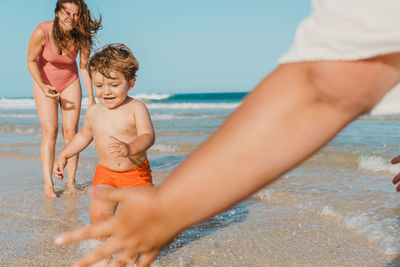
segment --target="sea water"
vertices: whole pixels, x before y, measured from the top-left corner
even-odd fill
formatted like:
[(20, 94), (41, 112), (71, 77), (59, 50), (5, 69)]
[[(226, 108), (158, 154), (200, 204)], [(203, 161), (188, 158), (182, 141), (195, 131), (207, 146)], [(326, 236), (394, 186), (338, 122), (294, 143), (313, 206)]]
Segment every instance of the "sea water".
[[(287, 209), (299, 214), (304, 213), (333, 224), (339, 229), (357, 234), (367, 243), (373, 243), (382, 255), (400, 254), (400, 207), (400, 196), (396, 192), (390, 180), (400, 171), (400, 165), (390, 165), (391, 158), (400, 154), (400, 104), (400, 95), (394, 92), (370, 114), (362, 116), (347, 127), (321, 150), (292, 171), (285, 174), (276, 182), (262, 189), (247, 200), (215, 217), (184, 232), (162, 252), (159, 261), (183, 247), (206, 236), (211, 237), (229, 225), (246, 223), (249, 209), (260, 204), (270, 208), (279, 206), (280, 211)], [(0, 175), (0, 266), (66, 266), (84, 253), (81, 246), (77, 245), (61, 251), (54, 248), (52, 240), (55, 234), (90, 223), (87, 212), (89, 201), (88, 195), (72, 196), (65, 194), (53, 201), (42, 197), (43, 182), (40, 161), (41, 128), (32, 97), (22, 98), (4, 98), (0, 100), (0, 161), (2, 171)], [(156, 134), (156, 142), (148, 153), (151, 166), (155, 174), (157, 184), (191, 152), (218, 128), (230, 113), (239, 105), (247, 93), (201, 93), (197, 94), (139, 94), (131, 96), (144, 102), (149, 110)], [(77, 184), (84, 192), (90, 185), (96, 164), (96, 156), (93, 143), (80, 154)], [(249, 228), (239, 230), (234, 244), (238, 245), (240, 240), (248, 239)], [(56, 191), (63, 192), (64, 182), (55, 180)], [(178, 266), (189, 260), (180, 256), (172, 261)], [(61, 129), (57, 144), (57, 153), (63, 148)], [(263, 214), (253, 210), (254, 216), (267, 220)], [(88, 105), (84, 97), (82, 115)], [(257, 229), (260, 236), (268, 227)], [(49, 259), (58, 260), (56, 265), (49, 264)], [(236, 259), (247, 258), (245, 253)], [(229, 260), (235, 267), (235, 259)]]

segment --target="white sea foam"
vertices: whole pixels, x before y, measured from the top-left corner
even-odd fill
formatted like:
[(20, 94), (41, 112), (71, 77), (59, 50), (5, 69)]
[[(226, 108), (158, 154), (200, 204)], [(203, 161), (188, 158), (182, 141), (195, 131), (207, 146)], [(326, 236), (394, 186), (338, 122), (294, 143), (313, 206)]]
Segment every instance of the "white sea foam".
[(135, 99), (144, 100), (163, 100), (167, 99), (173, 95), (169, 94), (159, 94), (154, 93), (150, 94), (137, 94), (133, 96)]
[[(272, 189), (263, 189), (256, 193), (254, 197), (263, 201), (285, 205), (289, 205), (298, 209), (303, 210), (313, 213), (319, 216), (325, 216), (334, 221), (340, 226), (347, 229), (355, 232), (365, 237), (370, 242), (377, 243), (380, 253), (387, 255), (394, 255), (400, 252), (399, 244), (400, 237), (398, 234), (396, 217), (388, 216), (382, 217), (383, 213), (378, 214), (374, 211), (366, 209), (351, 209), (347, 210), (347, 203), (336, 202), (333, 204), (327, 204), (330, 197), (321, 199), (315, 199), (311, 202), (306, 195), (302, 194), (283, 193)], [(292, 197), (293, 201), (286, 201)]]
[(38, 116), (35, 114), (16, 114), (18, 113), (4, 114), (0, 113), (0, 118), (35, 118)]
[(371, 171), (375, 172), (384, 171), (390, 172), (391, 174), (395, 174), (400, 173), (400, 165), (392, 165), (389, 160), (383, 158), (378, 156), (360, 156), (358, 159), (358, 169), (363, 170)]
[(239, 106), (240, 103), (150, 103), (145, 106), (150, 109), (233, 109)]
[(345, 222), (345, 226), (348, 228), (353, 229), (362, 229), (364, 228), (370, 223), (369, 220), (368, 216), (364, 213), (357, 215), (347, 219)]
[[(240, 103), (195, 103), (188, 102), (184, 103), (147, 103), (146, 106), (150, 109), (233, 109), (239, 106)], [(4, 98), (0, 100), (0, 110), (20, 110), (35, 109), (35, 103), (33, 99), (10, 99)], [(82, 108), (85, 109), (88, 107), (88, 98), (84, 97), (82, 100)], [(162, 95), (156, 95), (153, 100), (157, 98), (162, 98)], [(147, 99), (151, 100), (149, 95)], [(167, 98), (167, 94), (163, 97)]]
[(0, 133), (15, 133), (23, 135), (37, 135), (41, 133), (41, 129), (38, 127), (33, 127), (15, 126), (0, 126)]
[[(36, 109), (34, 99), (25, 98), (21, 99), (15, 99), (1, 98), (0, 101), (0, 110), (27, 110)], [(82, 108), (85, 109), (88, 107), (88, 99), (89, 98), (86, 97), (82, 98)]]
[(11, 99), (3, 98), (1, 99), (0, 100), (0, 109), (6, 110), (9, 109), (35, 109), (35, 104), (33, 99)]
[(168, 153), (176, 152), (180, 149), (178, 148), (180, 147), (173, 145), (156, 144), (150, 148), (150, 151), (165, 152), (170, 152)]
[(342, 217), (337, 213), (328, 205), (326, 206), (324, 206), (320, 212), (320, 215), (333, 217), (334, 218), (339, 219)]
[(320, 211), (320, 215), (329, 216), (331, 217), (341, 225), (348, 229), (352, 230), (361, 235), (365, 236), (369, 242), (373, 242), (379, 244), (379, 252), (387, 255), (391, 255), (398, 254), (399, 251), (398, 246), (398, 236), (392, 235), (398, 231), (392, 227), (396, 224), (395, 219), (391, 218), (388, 218), (384, 220), (378, 219), (371, 215), (366, 213), (362, 213), (354, 215), (352, 210), (351, 215), (342, 214), (333, 210), (333, 208), (328, 205), (326, 206)]
[(275, 192), (271, 189), (262, 189), (253, 195), (256, 199), (263, 200), (272, 201), (273, 199), (273, 192)]
[(151, 118), (153, 121), (162, 120), (182, 120), (189, 119), (193, 120), (202, 119), (213, 119), (218, 118), (218, 116), (204, 115), (199, 115), (189, 116), (170, 114), (155, 114), (151, 116)]

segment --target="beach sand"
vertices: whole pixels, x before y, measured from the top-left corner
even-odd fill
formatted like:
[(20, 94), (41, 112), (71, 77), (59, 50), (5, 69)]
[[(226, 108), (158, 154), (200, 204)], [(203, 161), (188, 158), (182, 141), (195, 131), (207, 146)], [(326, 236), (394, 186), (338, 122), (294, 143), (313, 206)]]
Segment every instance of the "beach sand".
[[(340, 226), (329, 217), (321, 216), (287, 206), (270, 203), (251, 198), (240, 203), (231, 209), (212, 219), (184, 232), (167, 247), (156, 260), (155, 266), (400, 266), (400, 259), (396, 256), (386, 256), (379, 253), (377, 247), (361, 236)], [(32, 190), (19, 195), (20, 201), (12, 204), (9, 198), (2, 197), (1, 219), (2, 223), (0, 248), (1, 252), (0, 266), (69, 266), (86, 251), (79, 243), (60, 247), (54, 245), (53, 239), (56, 234), (84, 225), (89, 221), (87, 213), (89, 200), (88, 194), (72, 195), (63, 192), (58, 199), (46, 199), (41, 195), (40, 186), (36, 183)], [(28, 164), (23, 164), (21, 169), (9, 168), (7, 175), (17, 175), (29, 171), (40, 173), (40, 163), (32, 161)], [(154, 171), (154, 182), (159, 185), (169, 173), (165, 171)], [(79, 176), (90, 176), (90, 167), (80, 169)], [(78, 184), (86, 192), (89, 179)], [(1, 159), (3, 164), (14, 164), (22, 162)], [(16, 185), (12, 182), (8, 184), (11, 191), (17, 190)], [(41, 177), (37, 175), (32, 180), (38, 181)]]
[(247, 216), (243, 221), (226, 226), (221, 229), (187, 244), (180, 249), (161, 257), (158, 261), (160, 266), (400, 266), (400, 260), (394, 256), (386, 256), (379, 253), (377, 247), (367, 241), (361, 236), (338, 226), (335, 222), (323, 217), (317, 217), (307, 212), (301, 212), (284, 206), (259, 203), (248, 204), (246, 208), (248, 212)]
[[(396, 255), (390, 256), (379, 253), (379, 244), (368, 241), (365, 235), (360, 235), (338, 223), (331, 217), (288, 205), (252, 197), (217, 216), (183, 232), (170, 244), (166, 247), (155, 261), (154, 266), (400, 266), (400, 258)], [(90, 249), (84, 242), (59, 247), (54, 245), (54, 237), (58, 234), (84, 225), (89, 222), (88, 210), (89, 206), (89, 197), (87, 192), (96, 162), (92, 149), (90, 149), (81, 154), (77, 178), (78, 187), (85, 193), (81, 195), (71, 195), (63, 190), (64, 182), (56, 181), (56, 188), (61, 197), (54, 199), (47, 199), (43, 197), (40, 161), (36, 155), (20, 157), (6, 153), (0, 158), (0, 166), (7, 166), (0, 175), (0, 226), (0, 266), (69, 266)], [(166, 178), (170, 171), (153, 170), (154, 184), (159, 184)], [(273, 183), (272, 187), (282, 186)], [(283, 183), (288, 184), (289, 180)]]

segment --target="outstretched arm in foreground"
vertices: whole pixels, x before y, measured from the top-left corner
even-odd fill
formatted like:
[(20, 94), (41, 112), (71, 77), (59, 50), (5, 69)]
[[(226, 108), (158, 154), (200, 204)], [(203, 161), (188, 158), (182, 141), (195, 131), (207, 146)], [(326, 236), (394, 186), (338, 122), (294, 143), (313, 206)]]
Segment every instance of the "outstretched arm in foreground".
[(286, 64), (280, 66), (263, 80), (244, 100), (242, 104), (213, 135), (177, 167), (163, 184), (156, 188), (98, 191), (91, 192), (98, 198), (121, 202), (121, 208), (116, 216), (102, 223), (80, 229), (61, 235), (56, 239), (56, 243), (63, 244), (85, 239), (112, 236), (106, 243), (79, 260), (77, 266), (87, 266), (120, 250), (112, 266), (118, 266), (128, 258), (136, 259), (140, 255), (139, 266), (148, 266), (162, 248), (180, 231), (213, 215), (246, 198), (298, 164), (316, 151), (338, 133), (343, 127), (363, 113), (369, 110), (399, 79), (400, 55), (392, 55), (354, 62), (321, 62)]

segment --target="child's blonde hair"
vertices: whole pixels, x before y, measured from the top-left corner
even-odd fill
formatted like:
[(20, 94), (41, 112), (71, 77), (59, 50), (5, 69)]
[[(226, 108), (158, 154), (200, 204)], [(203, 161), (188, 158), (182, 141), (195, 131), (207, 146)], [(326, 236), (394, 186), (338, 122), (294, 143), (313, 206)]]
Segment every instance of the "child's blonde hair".
[(122, 73), (127, 81), (130, 81), (136, 77), (136, 73), (139, 68), (139, 64), (137, 60), (134, 56), (131, 50), (125, 45), (121, 43), (112, 43), (105, 46), (94, 54), (90, 59), (88, 65), (89, 75), (91, 76), (92, 72), (96, 71), (100, 73), (104, 76), (110, 79), (115, 78), (110, 75), (111, 71), (116, 71)]

